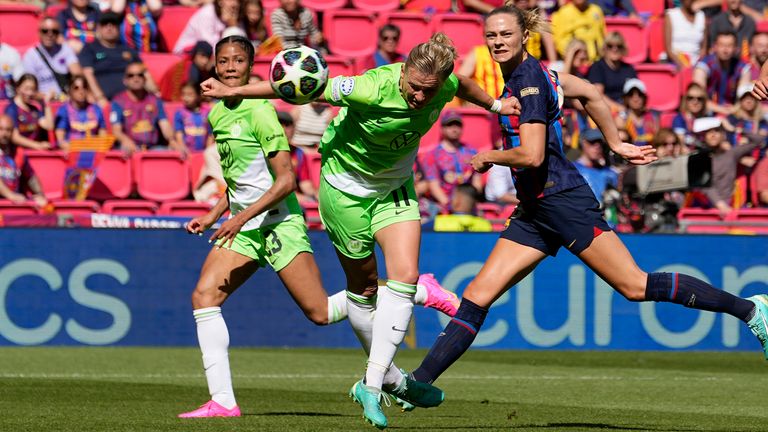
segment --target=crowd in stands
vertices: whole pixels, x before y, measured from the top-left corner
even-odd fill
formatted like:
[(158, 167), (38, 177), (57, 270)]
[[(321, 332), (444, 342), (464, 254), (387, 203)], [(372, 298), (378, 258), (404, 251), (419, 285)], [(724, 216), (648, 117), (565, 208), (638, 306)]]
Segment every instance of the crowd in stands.
[[(319, 0), (42, 0), (33, 2), (36, 27), (21, 29), (37, 36), (34, 44), (6, 44), (6, 33), (21, 30), (0, 24), (0, 131), (0, 199), (33, 202), (42, 208), (50, 204), (23, 152), (68, 151), (72, 140), (111, 134), (125, 158), (148, 151), (174, 152), (182, 161), (193, 157), (202, 168), (193, 173), (188, 199), (213, 204), (225, 189), (207, 120), (211, 102), (200, 96), (199, 84), (213, 75), (213, 46), (222, 36), (238, 34), (251, 39), (259, 58), (253, 72), (253, 80), (265, 79), (263, 66), (279, 50), (304, 44), (322, 51), (334, 66), (351, 74), (405, 59), (416, 33), (428, 27), (433, 32), (444, 19), (457, 16), (476, 27), (478, 35), (450, 34), (461, 46), (457, 72), (470, 77), (492, 96), (501, 94), (505, 80), (483, 44), (480, 16), (503, 4), (501, 0), (383, 1), (361, 16), (372, 39), (365, 55), (351, 56), (329, 24), (340, 6)], [(614, 227), (627, 231), (648, 231), (657, 228), (647, 223), (649, 206), (664, 203), (665, 208), (711, 207), (724, 219), (736, 209), (768, 207), (768, 160), (765, 156), (768, 121), (766, 109), (749, 92), (768, 54), (768, 2), (761, 0), (516, 0), (517, 8), (536, 9), (551, 22), (551, 32), (529, 34), (527, 52), (547, 63), (551, 69), (580, 76), (594, 83), (611, 109), (623, 139), (638, 145), (653, 144), (662, 160), (703, 152), (711, 155), (711, 181), (707, 187), (642, 194), (626, 183), (636, 174), (609, 152), (602, 135), (577, 101), (565, 100), (564, 128), (569, 155), (592, 188)], [(473, 172), (468, 162), (475, 153), (502, 145), (494, 119), (481, 109), (455, 99), (423, 141), (415, 167), (416, 185), (424, 220), (436, 229), (481, 231), (499, 227), (518, 202), (509, 169), (496, 166), (484, 175)], [(338, 109), (319, 102), (294, 107), (277, 100), (278, 117), (291, 141), (300, 202), (309, 209), (316, 209), (320, 156), (317, 144)], [(5, 11), (26, 10), (28, 2), (0, 2), (0, 23)], [(667, 72), (670, 86), (648, 79), (647, 70)], [(157, 56), (170, 63), (160, 74), (154, 70)], [(357, 0), (348, 0), (346, 11), (360, 11)], [(472, 119), (481, 118), (486, 127), (478, 129)]]

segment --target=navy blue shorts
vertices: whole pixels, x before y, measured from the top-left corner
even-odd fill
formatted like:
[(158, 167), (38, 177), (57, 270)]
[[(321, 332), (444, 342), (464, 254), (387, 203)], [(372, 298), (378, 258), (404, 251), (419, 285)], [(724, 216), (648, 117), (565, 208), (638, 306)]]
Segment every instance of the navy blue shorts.
[(577, 255), (587, 248), (596, 236), (611, 229), (603, 217), (599, 204), (588, 185), (583, 185), (550, 195), (534, 201), (520, 204), (510, 218), (506, 229), (501, 233), (501, 237), (539, 250), (554, 257), (560, 247), (565, 246), (572, 254)]

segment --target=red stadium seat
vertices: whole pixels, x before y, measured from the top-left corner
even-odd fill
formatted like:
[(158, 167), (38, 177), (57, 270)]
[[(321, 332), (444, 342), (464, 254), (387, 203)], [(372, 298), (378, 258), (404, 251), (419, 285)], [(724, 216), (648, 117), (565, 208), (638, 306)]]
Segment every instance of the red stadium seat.
[(183, 58), (178, 55), (167, 53), (142, 52), (140, 56), (150, 74), (157, 85), (162, 88), (162, 83), (166, 80), (171, 80), (175, 82), (182, 82), (187, 78), (183, 76)]
[(703, 222), (701, 221), (716, 222), (720, 222), (723, 220), (720, 215), (719, 211), (716, 209), (688, 208), (684, 208), (679, 211), (678, 215), (678, 219), (692, 221)]
[(691, 234), (728, 234), (732, 230), (731, 226), (724, 224), (704, 224), (702, 225), (691, 225), (686, 227), (685, 232)]
[(634, 5), (638, 13), (645, 13), (649, 14), (653, 17), (662, 17), (664, 13), (666, 5), (665, 4), (665, 0), (633, 0), (632, 4)]
[(65, 10), (68, 6), (67, 3), (56, 3), (54, 4), (50, 4), (45, 8), (44, 13), (45, 16), (55, 18), (59, 15), (61, 11)]
[(209, 212), (211, 208), (210, 204), (193, 201), (178, 201), (176, 202), (168, 202), (162, 203), (157, 213), (158, 215), (162, 215), (182, 217), (195, 217), (204, 215)]
[(693, 67), (689, 67), (682, 69), (679, 73), (681, 85), (680, 90), (680, 95), (683, 95), (683, 92), (687, 91), (687, 87), (693, 80)]
[(409, 0), (404, 6), (405, 10), (423, 13), (447, 12), (451, 11), (452, 5), (452, 0)]
[(352, 0), (352, 5), (355, 9), (371, 11), (376, 12), (393, 11), (398, 9), (400, 5), (400, 0)]
[(341, 75), (346, 76), (356, 75), (357, 71), (353, 58), (334, 55), (328, 55), (324, 57), (329, 68), (329, 78)]
[(324, 16), (324, 32), (330, 46), (335, 54), (352, 57), (364, 57), (370, 55), (376, 50), (378, 35), (378, 25), (375, 15), (371, 12), (351, 10), (327, 10)]
[[(492, 138), (492, 128), (498, 128), (495, 118), (486, 111), (479, 108), (460, 108), (456, 109), (462, 116), (463, 122), (463, 129), (461, 139), (467, 146), (478, 151), (483, 151), (492, 149), (493, 145)], [(438, 119), (433, 126), (422, 138), (420, 144), (419, 155), (430, 151), (439, 145), (440, 138), (440, 120)]]
[(111, 200), (103, 202), (102, 211), (104, 213), (113, 215), (136, 216), (154, 216), (158, 209), (157, 204), (151, 201), (137, 200)]
[(42, 185), (43, 192), (49, 200), (58, 199), (63, 197), (64, 178), (68, 164), (65, 154), (61, 151), (41, 150), (43, 151), (26, 151), (25, 154), (31, 166)]
[(259, 75), (262, 80), (268, 80), (270, 71), (271, 64), (273, 57), (259, 56), (254, 59), (254, 64), (251, 70), (251, 74)]
[(325, 11), (333, 9), (340, 9), (344, 8), (347, 4), (347, 0), (302, 0), (301, 5), (315, 11)]
[(39, 214), (38, 210), (34, 203), (30, 201), (23, 203), (17, 204), (12, 202), (8, 200), (0, 200), (0, 215), (28, 215), (30, 216)]
[(768, 225), (768, 208), (746, 208), (744, 209), (740, 209), (736, 211), (735, 216), (737, 221), (757, 222), (761, 222)]
[(678, 112), (672, 111), (666, 111), (661, 113), (660, 118), (660, 126), (663, 128), (672, 128), (672, 124)]
[(435, 31), (445, 33), (453, 42), (453, 43), (461, 57), (479, 45), (484, 45), (483, 19), (479, 14), (469, 13), (457, 13), (455, 14), (437, 14), (435, 17)]
[(380, 17), (381, 24), (392, 24), (400, 28), (401, 34), (397, 51), (407, 54), (412, 48), (418, 44), (426, 41), (431, 37), (434, 27), (429, 16), (423, 14), (410, 12), (393, 12), (389, 13), (382, 13)]
[(648, 108), (660, 111), (669, 111), (676, 110), (679, 104), (681, 92), (678, 74), (674, 66), (665, 64), (639, 64), (635, 66), (639, 79), (644, 82), (648, 91)]
[(161, 49), (167, 52), (171, 52), (192, 15), (197, 11), (198, 8), (182, 6), (164, 6), (161, 15), (158, 20), (158, 26)]
[(204, 157), (203, 152), (195, 152), (188, 155), (187, 161), (189, 166), (190, 179), (192, 190), (197, 183), (204, 165), (205, 161)]
[(611, 32), (616, 31), (622, 34), (625, 38), (628, 49), (628, 53), (624, 59), (627, 63), (636, 64), (644, 62), (648, 54), (648, 37), (646, 28), (640, 20), (630, 18), (612, 17), (606, 17), (606, 31)]
[(88, 200), (84, 201), (56, 200), (52, 202), (54, 210), (57, 214), (78, 214), (76, 215), (86, 214), (99, 213), (100, 208), (97, 202)]
[(324, 227), (320, 218), (319, 210), (317, 202), (304, 202), (301, 204), (304, 212), (306, 222), (309, 229), (321, 230), (325, 228)]
[(132, 166), (131, 159), (126, 158), (122, 151), (114, 150), (108, 152), (97, 170), (96, 178), (89, 192), (88, 197), (92, 199), (100, 200), (116, 199), (127, 198), (131, 193), (133, 186)]
[(649, 58), (651, 62), (656, 63), (660, 61), (661, 54), (665, 52), (664, 33), (664, 18), (652, 18), (649, 22), (647, 27), (649, 42)]
[(145, 199), (157, 201), (180, 200), (186, 198), (190, 192), (190, 175), (187, 161), (183, 159), (178, 152), (168, 151), (162, 151), (153, 152), (137, 152), (133, 158), (138, 195)]
[(37, 30), (39, 25), (39, 19), (41, 12), (39, 8), (35, 6), (21, 3), (2, 3), (0, 6), (0, 29), (2, 32), (2, 42), (10, 45), (17, 49), (22, 57), (27, 49), (31, 48), (39, 42)]
[(264, 0), (263, 2), (263, 6), (265, 10), (269, 10), (270, 11), (281, 6), (279, 0)]

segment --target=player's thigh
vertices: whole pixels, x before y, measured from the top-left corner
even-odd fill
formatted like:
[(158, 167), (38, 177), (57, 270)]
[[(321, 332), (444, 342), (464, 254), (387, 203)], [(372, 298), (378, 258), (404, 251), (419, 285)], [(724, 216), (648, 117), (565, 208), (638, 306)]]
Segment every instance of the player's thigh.
[(337, 255), (347, 280), (347, 290), (355, 294), (370, 296), (376, 294), (378, 286), (378, 276), (376, 255), (373, 253), (364, 258), (358, 259), (348, 257), (337, 250)]
[[(221, 248), (214, 246), (209, 253), (203, 265), (199, 278), (192, 296), (192, 302), (195, 309), (207, 307), (219, 306), (259, 268), (259, 262), (252, 257), (228, 248)], [(237, 235), (233, 244), (238, 242)]]
[(331, 241), (339, 253), (351, 259), (356, 260), (365, 259), (374, 252), (374, 240), (371, 228), (371, 222), (372, 210), (375, 204), (376, 199), (356, 197), (345, 193), (335, 188), (322, 179), (319, 192), (319, 209), (322, 222)]
[(320, 272), (311, 252), (300, 252), (289, 264), (278, 271), (278, 275), (293, 299), (309, 320), (316, 324), (321, 325), (327, 324), (328, 312), (327, 293), (323, 287)]
[(511, 287), (527, 276), (548, 255), (539, 249), (512, 241), (505, 238), (500, 238), (478, 274), (463, 293), (463, 297), (482, 307), (488, 308), (505, 292)]
[(625, 297), (630, 300), (639, 301), (644, 299), (647, 280), (647, 273), (640, 269), (632, 256), (625, 246), (613, 231), (602, 233), (593, 239), (591, 244), (577, 256), (599, 276)]
[(372, 231), (377, 242), (381, 247), (384, 254), (388, 278), (402, 282), (415, 284), (419, 275), (418, 267), (421, 227), (419, 210), (412, 179), (408, 180), (405, 184), (393, 191), (387, 196), (377, 201), (372, 217)]

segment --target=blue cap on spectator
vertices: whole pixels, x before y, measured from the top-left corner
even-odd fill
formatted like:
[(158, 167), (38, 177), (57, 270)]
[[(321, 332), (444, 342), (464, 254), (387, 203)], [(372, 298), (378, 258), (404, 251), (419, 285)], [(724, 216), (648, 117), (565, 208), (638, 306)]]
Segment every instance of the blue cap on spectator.
[(98, 23), (99, 25), (112, 24), (118, 25), (122, 23), (123, 19), (123, 16), (111, 11), (103, 13), (99, 16)]
[(598, 129), (591, 128), (582, 132), (580, 136), (583, 139), (590, 142), (601, 141), (605, 141), (603, 135)]
[(451, 123), (458, 123), (463, 126), (463, 120), (461, 114), (455, 110), (451, 109), (446, 111), (441, 120), (441, 126), (445, 126)]
[(208, 42), (200, 40), (196, 43), (191, 50), (191, 56), (193, 57), (198, 54), (202, 54), (210, 57), (213, 53), (213, 48)]

